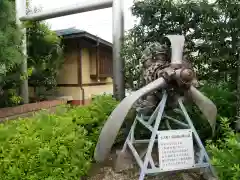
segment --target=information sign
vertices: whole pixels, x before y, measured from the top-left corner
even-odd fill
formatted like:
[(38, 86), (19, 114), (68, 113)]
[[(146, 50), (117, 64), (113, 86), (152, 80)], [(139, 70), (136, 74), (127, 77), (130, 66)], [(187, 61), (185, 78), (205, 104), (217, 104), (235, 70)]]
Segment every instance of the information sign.
[(160, 167), (161, 171), (169, 171), (186, 169), (194, 167), (194, 151), (193, 147), (192, 130), (190, 129), (185, 129), (183, 130), (173, 130), (159, 131), (158, 134), (158, 139), (159, 157)]

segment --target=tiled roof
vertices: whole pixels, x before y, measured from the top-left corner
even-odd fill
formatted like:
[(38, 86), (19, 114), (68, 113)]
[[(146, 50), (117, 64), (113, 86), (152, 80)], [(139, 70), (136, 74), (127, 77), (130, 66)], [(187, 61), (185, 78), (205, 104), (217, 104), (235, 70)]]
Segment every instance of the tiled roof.
[(74, 28), (70, 28), (66, 29), (56, 30), (55, 31), (58, 36), (63, 36), (65, 38), (70, 38), (83, 37), (91, 39), (95, 41), (99, 41), (101, 43), (106, 45), (110, 47), (112, 47), (112, 43), (111, 43), (96, 36), (87, 32), (87, 31), (82, 30)]
[(54, 31), (57, 33), (58, 37), (59, 36), (69, 35), (79, 33), (84, 33), (85, 31), (74, 28), (69, 28), (67, 29), (63, 29)]

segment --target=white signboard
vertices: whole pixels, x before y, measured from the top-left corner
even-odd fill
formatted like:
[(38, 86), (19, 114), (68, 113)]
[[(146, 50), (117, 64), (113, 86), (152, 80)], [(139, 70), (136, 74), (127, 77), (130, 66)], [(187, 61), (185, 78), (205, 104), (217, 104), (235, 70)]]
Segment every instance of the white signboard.
[(193, 147), (192, 130), (188, 129), (184, 130), (175, 130), (159, 131), (158, 134), (158, 141), (159, 155), (160, 167), (161, 171), (169, 171), (186, 169), (194, 167), (194, 151)]

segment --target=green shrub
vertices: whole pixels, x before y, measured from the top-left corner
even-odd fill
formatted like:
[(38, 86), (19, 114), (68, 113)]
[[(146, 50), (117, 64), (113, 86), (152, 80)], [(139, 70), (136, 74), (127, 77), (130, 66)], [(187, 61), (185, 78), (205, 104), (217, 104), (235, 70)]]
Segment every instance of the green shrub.
[[(104, 124), (108, 117), (114, 109), (119, 102), (112, 98), (112, 97), (108, 95), (105, 95), (101, 96), (96, 96), (93, 100), (93, 101), (90, 105), (82, 107), (77, 107), (73, 108), (68, 112), (67, 116), (71, 116), (73, 120), (73, 122), (79, 126), (83, 127), (87, 130), (88, 134), (88, 138), (95, 144), (96, 144), (101, 130)], [(96, 146), (93, 146), (90, 152), (91, 155), (93, 155), (95, 147)]]
[(213, 101), (216, 106), (218, 111), (217, 118), (216, 128), (215, 133), (213, 138), (212, 136), (212, 131), (210, 126), (206, 119), (202, 114), (197, 106), (192, 104), (187, 104), (188, 113), (193, 121), (196, 128), (202, 140), (204, 141), (207, 139), (212, 138), (215, 140), (220, 139), (223, 134), (222, 126), (220, 126), (220, 122), (221, 117), (226, 117), (228, 118), (232, 128), (233, 127), (234, 127), (235, 116), (236, 112), (236, 99), (234, 91), (232, 91), (232, 89), (231, 85), (225, 82), (220, 82), (216, 83), (209, 81), (211, 82), (205, 82), (202, 87), (201, 85), (200, 91)]
[[(235, 124), (236, 110), (236, 95), (234, 91), (232, 90), (234, 89), (230, 83), (219, 81), (221, 82), (215, 83), (217, 82), (206, 82), (206, 84), (205, 85), (201, 87), (201, 91), (215, 103), (217, 107), (218, 111), (217, 119), (216, 130), (214, 137), (215, 140), (218, 139), (224, 138), (224, 128), (223, 130), (221, 125), (222, 121), (221, 122), (222, 117), (227, 117), (229, 121), (230, 125), (230, 127), (234, 128)], [(207, 135), (211, 132), (209, 130), (207, 134), (206, 132), (207, 129), (206, 126), (203, 126), (202, 131), (204, 133)]]
[(88, 152), (92, 145), (91, 141), (87, 141), (86, 132), (85, 128), (80, 128), (73, 123), (71, 118), (64, 118), (51, 114), (43, 113), (33, 118), (15, 121), (5, 124), (1, 124), (0, 129), (0, 138), (1, 154), (0, 165), (1, 163), (0, 172), (0, 180), (21, 179), (40, 179), (79, 179), (80, 176), (85, 174), (90, 166), (90, 159)]
[(79, 178), (87, 174), (91, 164), (94, 149), (102, 126), (105, 121), (118, 102), (109, 96), (98, 96), (89, 106), (72, 108), (66, 107), (66, 112), (61, 112), (59, 111), (55, 114), (50, 114), (47, 112), (43, 112), (31, 118), (21, 119), (0, 124), (0, 180), (13, 180), (17, 179), (30, 180), (38, 180), (42, 179), (51, 180), (79, 180)]
[(212, 163), (214, 166), (220, 179), (221, 180), (239, 180), (240, 178), (240, 138), (239, 134), (237, 134), (230, 128), (230, 124), (228, 119), (226, 118), (221, 118), (221, 125), (222, 129), (224, 132), (224, 137), (218, 140), (216, 143), (211, 141), (208, 142), (208, 151), (209, 151), (212, 158)]
[(232, 121), (235, 119), (236, 111), (236, 96), (234, 90), (233, 92), (234, 87), (229, 83), (225, 82), (217, 82), (219, 83), (213, 82), (206, 82), (201, 88), (200, 90), (210, 98), (216, 105), (218, 109), (218, 116), (221, 117), (226, 117), (231, 118), (233, 118), (228, 120)]

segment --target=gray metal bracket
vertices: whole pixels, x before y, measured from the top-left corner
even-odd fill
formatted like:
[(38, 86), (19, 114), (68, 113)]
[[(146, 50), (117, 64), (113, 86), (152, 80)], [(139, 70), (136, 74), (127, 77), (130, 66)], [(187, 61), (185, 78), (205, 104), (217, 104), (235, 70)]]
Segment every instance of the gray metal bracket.
[[(203, 144), (189, 116), (181, 98), (178, 99), (179, 109), (174, 111), (178, 113), (184, 117), (181, 120), (171, 117), (164, 113), (164, 111), (168, 96), (166, 92), (164, 92), (163, 96), (161, 101), (153, 113), (150, 117), (145, 117), (140, 114), (137, 115), (131, 128), (122, 150), (124, 152), (129, 149), (140, 168), (140, 175), (139, 180), (144, 180), (145, 176), (153, 174), (153, 175), (162, 173), (167, 171), (160, 170), (160, 160), (157, 158), (153, 158), (152, 154), (154, 145), (158, 143), (157, 135), (162, 132), (159, 128), (161, 123), (166, 126), (164, 127), (169, 130), (174, 129), (172, 126), (177, 125), (177, 130), (183, 129), (187, 129), (191, 130), (193, 134), (194, 150), (194, 162), (195, 160), (194, 166), (187, 170), (194, 169), (198, 168), (205, 171), (207, 173), (212, 177), (217, 177), (212, 166), (211, 166), (209, 157)], [(137, 123), (141, 124), (150, 131), (151, 135), (150, 139), (135, 139), (135, 134), (134, 134), (136, 127)], [(135, 147), (139, 144), (147, 144), (147, 148), (140, 154)], [(186, 170), (185, 168), (181, 170)]]

